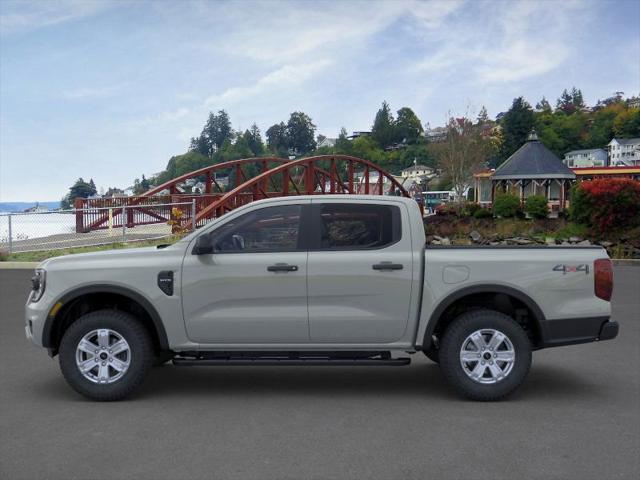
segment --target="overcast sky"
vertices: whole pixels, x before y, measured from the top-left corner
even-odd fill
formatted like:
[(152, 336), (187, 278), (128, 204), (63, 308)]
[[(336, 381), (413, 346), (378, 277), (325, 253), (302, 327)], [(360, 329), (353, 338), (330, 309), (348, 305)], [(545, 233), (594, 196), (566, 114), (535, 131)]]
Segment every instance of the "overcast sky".
[(235, 128), (247, 128), (255, 121), (263, 132), (272, 124), (287, 119), (290, 112), (301, 109), (310, 115), (323, 135), (336, 137), (342, 125), (349, 130), (368, 130), (383, 99), (395, 110), (408, 105), (431, 127), (444, 124), (447, 111), (462, 115), (469, 105), (476, 111), (485, 104), (491, 117), (508, 108), (513, 98), (522, 94), (534, 105), (544, 94), (553, 103), (565, 87), (579, 86), (589, 104), (620, 90), (635, 96), (640, 90), (640, 2), (539, 1), (535, 2), (334, 2), (229, 2), (143, 1), (93, 2), (81, 0), (12, 1), (0, 0), (0, 201), (58, 200), (78, 177), (93, 178), (98, 187), (131, 186), (133, 178), (162, 171), (171, 155), (185, 153), (190, 137), (199, 134), (209, 110), (227, 109)]

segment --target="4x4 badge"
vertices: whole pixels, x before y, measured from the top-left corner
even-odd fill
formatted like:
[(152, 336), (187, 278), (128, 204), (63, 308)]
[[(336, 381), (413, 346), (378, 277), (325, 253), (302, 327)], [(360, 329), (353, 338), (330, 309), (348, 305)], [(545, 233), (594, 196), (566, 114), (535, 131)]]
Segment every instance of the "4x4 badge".
[(561, 272), (564, 274), (570, 273), (583, 272), (588, 275), (589, 273), (589, 265), (585, 264), (577, 265), (570, 265), (558, 264), (551, 270)]

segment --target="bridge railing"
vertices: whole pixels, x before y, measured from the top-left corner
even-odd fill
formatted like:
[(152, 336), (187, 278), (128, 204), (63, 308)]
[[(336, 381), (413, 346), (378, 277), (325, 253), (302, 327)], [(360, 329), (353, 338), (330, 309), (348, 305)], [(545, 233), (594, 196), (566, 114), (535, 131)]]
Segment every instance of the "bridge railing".
[[(178, 209), (180, 223), (186, 224), (190, 222), (194, 212), (191, 206), (195, 203), (195, 211), (205, 208), (220, 198), (222, 194), (202, 194), (198, 195), (172, 194), (174, 195), (140, 196), (105, 198), (79, 198), (75, 200), (76, 233), (86, 233), (91, 231), (125, 226), (129, 228), (141, 225), (164, 224), (175, 219), (174, 209)], [(202, 226), (205, 222), (199, 221), (197, 226)]]

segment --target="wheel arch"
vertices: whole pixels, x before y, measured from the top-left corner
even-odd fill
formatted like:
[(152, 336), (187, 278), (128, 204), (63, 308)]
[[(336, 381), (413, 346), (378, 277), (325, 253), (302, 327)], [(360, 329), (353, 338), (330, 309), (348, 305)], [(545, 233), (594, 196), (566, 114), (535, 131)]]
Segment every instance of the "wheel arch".
[(528, 294), (516, 288), (499, 284), (483, 284), (464, 287), (449, 294), (438, 304), (431, 314), (428, 321), (423, 339), (422, 350), (426, 350), (433, 343), (432, 339), (433, 335), (453, 320), (446, 315), (458, 306), (472, 306), (482, 307), (479, 301), (493, 306), (497, 310), (512, 315), (508, 310), (514, 310), (519, 307), (525, 307), (531, 316), (530, 320), (534, 328), (533, 339), (537, 347), (544, 345), (545, 332), (544, 327), (546, 318), (541, 308)]
[[(99, 305), (116, 301), (116, 305), (125, 306), (125, 310), (139, 317), (145, 326), (150, 332), (157, 350), (168, 350), (169, 346), (166, 331), (160, 316), (151, 302), (139, 293), (125, 287), (108, 284), (99, 284), (80, 287), (64, 294), (54, 302), (44, 324), (42, 340), (43, 346), (47, 348), (52, 356), (57, 354), (59, 344), (65, 330), (78, 316), (73, 317), (74, 308), (78, 308), (84, 302), (90, 305)], [(87, 311), (95, 310), (98, 308), (91, 308)]]

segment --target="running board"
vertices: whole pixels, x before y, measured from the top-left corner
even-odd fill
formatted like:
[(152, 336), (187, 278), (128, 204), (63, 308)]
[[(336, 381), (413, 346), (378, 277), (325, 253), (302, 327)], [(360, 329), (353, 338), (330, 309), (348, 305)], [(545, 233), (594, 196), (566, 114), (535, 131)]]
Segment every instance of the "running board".
[(363, 356), (349, 357), (341, 355), (333, 356), (309, 355), (300, 353), (293, 355), (279, 355), (249, 356), (245, 354), (223, 356), (219, 355), (211, 356), (179, 357), (174, 357), (173, 364), (177, 366), (298, 366), (302, 365), (313, 366), (352, 366), (356, 365), (367, 366), (373, 365), (386, 366), (401, 366), (410, 364), (411, 358), (391, 358), (390, 354), (380, 355), (375, 358)]

